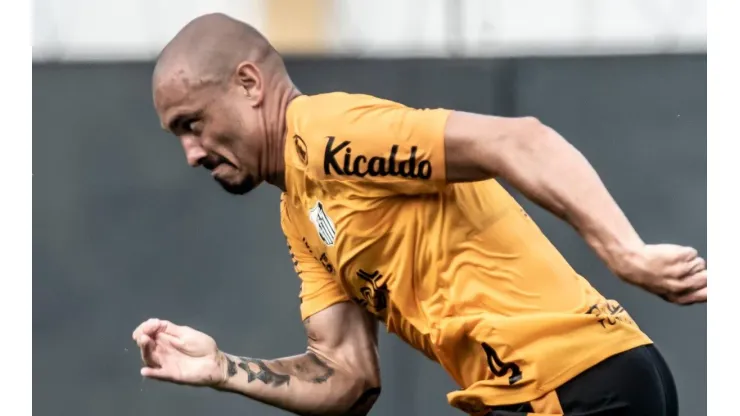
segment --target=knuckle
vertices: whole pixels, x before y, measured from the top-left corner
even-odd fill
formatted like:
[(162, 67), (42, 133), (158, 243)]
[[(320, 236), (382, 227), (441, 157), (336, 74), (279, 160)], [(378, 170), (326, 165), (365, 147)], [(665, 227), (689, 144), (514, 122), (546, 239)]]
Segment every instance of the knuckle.
[(681, 268), (676, 268), (672, 269), (668, 276), (669, 279), (673, 282), (677, 282), (689, 272), (689, 268), (679, 267)]
[(681, 290), (682, 289), (681, 284), (681, 282), (675, 279), (664, 280), (662, 287), (666, 293), (675, 293)]
[(704, 269), (706, 264), (705, 263), (704, 259), (700, 258), (697, 258), (692, 265), (691, 270), (691, 271), (696, 272), (698, 272)]
[(671, 296), (678, 296), (683, 293), (685, 293), (686, 290), (690, 289), (690, 283), (688, 282), (682, 281), (684, 282), (676, 282), (669, 288)]
[(703, 288), (706, 287), (707, 282), (707, 278), (706, 273), (701, 273), (696, 274), (689, 279), (687, 280), (690, 280), (690, 288), (694, 290), (698, 290)]

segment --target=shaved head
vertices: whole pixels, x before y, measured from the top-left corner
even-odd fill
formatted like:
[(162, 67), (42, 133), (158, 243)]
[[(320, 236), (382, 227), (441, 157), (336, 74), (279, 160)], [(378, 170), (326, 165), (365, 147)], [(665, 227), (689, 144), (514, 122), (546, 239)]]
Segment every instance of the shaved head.
[(165, 47), (158, 57), (152, 78), (154, 104), (163, 127), (180, 138), (188, 163), (192, 166), (201, 166), (211, 171), (215, 179), (229, 192), (239, 194), (247, 192), (255, 187), (262, 181), (278, 175), (282, 160), (279, 153), (283, 146), (285, 125), (284, 117), (289, 102), (300, 94), (291, 82), (281, 57), (264, 36), (252, 26), (223, 14), (209, 14), (197, 18), (186, 24)]
[(209, 14), (194, 19), (181, 29), (177, 34), (165, 47), (158, 58), (154, 73), (155, 84), (159, 77), (166, 76), (170, 71), (185, 70), (205, 81), (221, 82), (227, 79), (241, 62), (248, 61), (261, 66), (270, 64), (284, 70), (280, 56), (264, 36), (252, 26), (223, 14)]

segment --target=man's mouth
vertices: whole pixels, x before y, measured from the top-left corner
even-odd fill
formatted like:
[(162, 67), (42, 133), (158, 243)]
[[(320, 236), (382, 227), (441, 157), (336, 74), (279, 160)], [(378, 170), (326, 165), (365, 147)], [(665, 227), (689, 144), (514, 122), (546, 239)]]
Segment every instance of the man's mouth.
[(226, 160), (222, 158), (218, 157), (210, 158), (203, 161), (201, 165), (206, 169), (209, 170), (214, 177), (218, 175), (218, 173), (223, 171), (230, 163)]
[(220, 163), (216, 165), (211, 169), (210, 169), (212, 177), (218, 177), (220, 172), (221, 174), (226, 167), (227, 169), (227, 164), (225, 163)]

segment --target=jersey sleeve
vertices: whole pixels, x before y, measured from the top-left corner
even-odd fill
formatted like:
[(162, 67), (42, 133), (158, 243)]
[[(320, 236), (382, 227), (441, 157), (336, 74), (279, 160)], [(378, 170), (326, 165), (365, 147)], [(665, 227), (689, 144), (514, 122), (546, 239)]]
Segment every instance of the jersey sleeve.
[(320, 124), (321, 133), (313, 135), (315, 157), (312, 164), (312, 174), (330, 181), (354, 182), (405, 194), (436, 192), (445, 186), (445, 160), (444, 137), (446, 122), (451, 111), (444, 109), (421, 109), (411, 108), (395, 102), (364, 95), (341, 94), (337, 93), (317, 101), (325, 116)]
[(281, 226), (286, 239), (294, 269), (301, 282), (300, 299), (301, 303), (300, 308), (302, 321), (306, 319), (312, 315), (337, 303), (349, 300), (343, 290), (328, 271), (324, 267), (308, 250), (291, 222), (284, 200), (281, 197)]

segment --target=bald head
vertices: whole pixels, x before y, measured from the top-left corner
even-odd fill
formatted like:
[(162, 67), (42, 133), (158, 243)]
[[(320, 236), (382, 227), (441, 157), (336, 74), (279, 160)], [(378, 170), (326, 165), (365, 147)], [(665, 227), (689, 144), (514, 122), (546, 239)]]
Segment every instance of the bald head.
[(181, 29), (178, 33), (165, 47), (158, 58), (154, 73), (155, 84), (164, 77), (171, 75), (173, 71), (182, 74), (187, 73), (201, 81), (224, 81), (232, 75), (239, 64), (246, 61), (271, 72), (286, 72), (281, 57), (264, 36), (252, 26), (223, 14), (209, 14), (194, 19)]
[(206, 168), (227, 191), (237, 194), (248, 192), (264, 180), (279, 181), (282, 163), (285, 138), (285, 116), (289, 102), (300, 94), (290, 80), (281, 57), (265, 38), (253, 27), (222, 14), (209, 14), (197, 18), (186, 25), (165, 47), (158, 58), (153, 77), (153, 93), (154, 105), (162, 126), (179, 138), (189, 164)]

